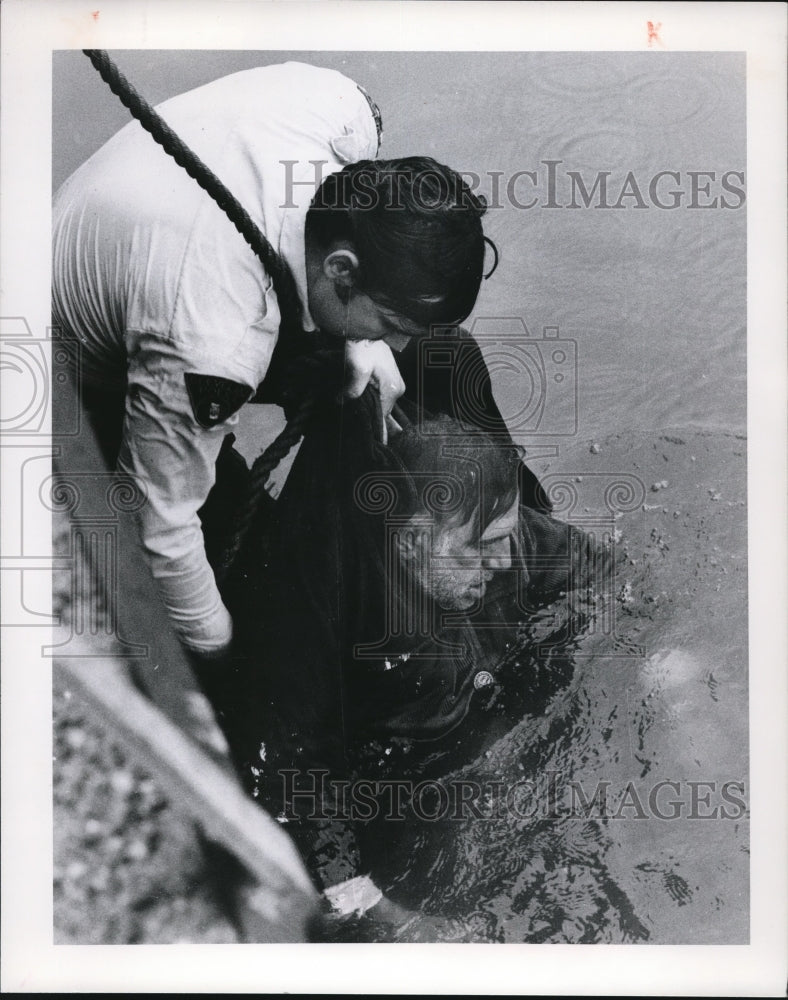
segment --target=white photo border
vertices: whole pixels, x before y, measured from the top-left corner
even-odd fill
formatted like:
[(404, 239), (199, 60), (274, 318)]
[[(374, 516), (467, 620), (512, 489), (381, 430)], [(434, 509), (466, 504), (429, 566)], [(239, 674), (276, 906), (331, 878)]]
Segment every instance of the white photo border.
[[(771, 3), (507, 3), (441, 2), (216, 0), (93, 0), (93, 6), (71, 0), (5, 0), (2, 7), (2, 219), (0, 316), (24, 316), (34, 331), (49, 327), (52, 52), (67, 48), (231, 49), (641, 51), (648, 47), (647, 21), (660, 24), (660, 38), (667, 51), (747, 51), (748, 202), (748, 382), (750, 705), (752, 834), (751, 944), (738, 946), (578, 947), (567, 945), (401, 945), (394, 953), (384, 945), (54, 946), (52, 940), (51, 663), (36, 655), (48, 630), (10, 629), (3, 634), (2, 715), (3, 755), (2, 989), (29, 992), (245, 992), (538, 994), (783, 995), (785, 990), (787, 920), (786, 774), (786, 582), (785, 147), (785, 7)], [(49, 517), (42, 510), (39, 528), (49, 544)], [(47, 606), (46, 579), (35, 606)]]

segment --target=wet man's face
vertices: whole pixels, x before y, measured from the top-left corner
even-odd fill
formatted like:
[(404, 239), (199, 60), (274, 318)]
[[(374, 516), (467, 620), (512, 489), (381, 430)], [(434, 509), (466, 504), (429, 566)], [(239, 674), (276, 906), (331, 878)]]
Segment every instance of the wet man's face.
[(509, 509), (489, 524), (480, 537), (472, 518), (467, 524), (456, 525), (450, 524), (435, 532), (431, 540), (428, 534), (422, 535), (423, 541), (410, 563), (411, 571), (415, 573), (421, 586), (439, 606), (446, 610), (467, 610), (479, 603), (493, 574), (511, 567), (513, 538), (518, 524), (518, 502), (516, 501)]

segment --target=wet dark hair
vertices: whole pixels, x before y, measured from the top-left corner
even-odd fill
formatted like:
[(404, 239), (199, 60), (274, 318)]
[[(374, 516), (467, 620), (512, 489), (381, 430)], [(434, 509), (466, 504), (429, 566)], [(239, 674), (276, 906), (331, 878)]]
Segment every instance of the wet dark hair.
[(444, 414), (408, 426), (390, 439), (388, 447), (401, 464), (405, 484), (398, 484), (396, 516), (406, 518), (427, 515), (439, 524), (452, 521), (461, 526), (473, 520), (475, 529), (481, 534), (495, 520), (509, 510), (518, 496), (518, 471), (520, 456), (516, 447), (498, 442), (477, 431), (470, 437), (458, 422)]
[(459, 323), (467, 317), (474, 306), (483, 275), (485, 243), (481, 220), (486, 208), (485, 200), (476, 196), (459, 174), (429, 157), (410, 157), (397, 160), (362, 160), (326, 177), (317, 192), (306, 217), (306, 237), (325, 250), (335, 241), (346, 240), (353, 244), (361, 265), (356, 287), (375, 301), (425, 327)]

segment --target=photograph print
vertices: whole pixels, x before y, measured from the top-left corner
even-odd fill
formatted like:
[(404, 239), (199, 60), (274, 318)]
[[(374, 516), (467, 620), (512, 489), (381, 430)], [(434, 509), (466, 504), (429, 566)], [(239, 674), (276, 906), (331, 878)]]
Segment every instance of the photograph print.
[[(206, 943), (286, 941), (744, 945), (750, 941), (749, 822), (746, 271), (747, 167), (745, 53), (665, 51), (655, 25), (649, 47), (637, 52), (66, 49), (52, 52), (52, 312), (53, 470), (30, 467), (26, 487), (52, 510), (55, 561), (53, 662), (54, 938), (59, 944)], [(17, 319), (10, 341), (38, 336)]]

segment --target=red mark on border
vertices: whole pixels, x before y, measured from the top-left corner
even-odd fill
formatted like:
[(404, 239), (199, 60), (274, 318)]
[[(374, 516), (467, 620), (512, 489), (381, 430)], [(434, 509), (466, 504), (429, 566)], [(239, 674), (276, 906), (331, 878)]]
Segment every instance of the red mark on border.
[(100, 12), (101, 11), (97, 10), (92, 12), (92, 18), (96, 21), (98, 20)]
[(659, 36), (659, 32), (662, 26), (662, 22), (655, 22), (647, 21), (648, 45), (650, 47), (655, 43), (662, 45), (662, 42)]

